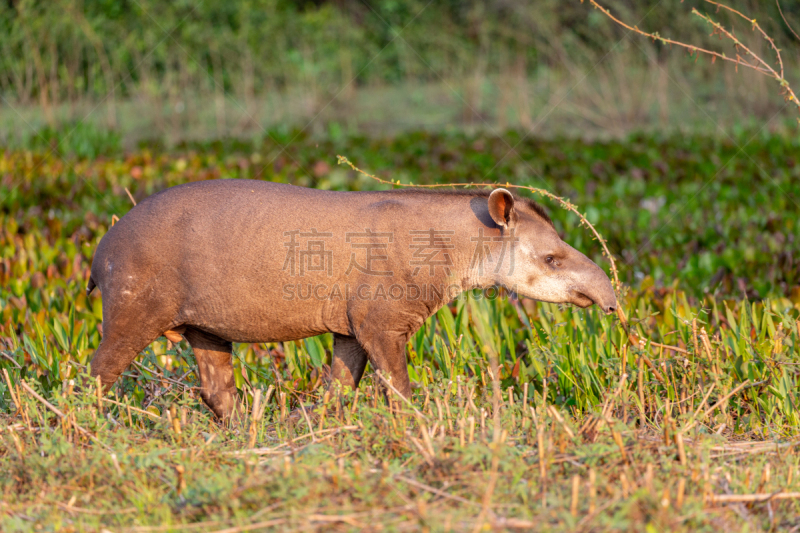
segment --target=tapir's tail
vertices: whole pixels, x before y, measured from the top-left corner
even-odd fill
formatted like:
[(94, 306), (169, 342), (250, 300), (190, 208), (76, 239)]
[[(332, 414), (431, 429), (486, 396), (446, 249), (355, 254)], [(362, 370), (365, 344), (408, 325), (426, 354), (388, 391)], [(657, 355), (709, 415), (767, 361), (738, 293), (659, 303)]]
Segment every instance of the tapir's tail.
[(88, 296), (96, 286), (96, 284), (92, 277), (90, 276), (87, 287), (86, 291), (86, 295)]

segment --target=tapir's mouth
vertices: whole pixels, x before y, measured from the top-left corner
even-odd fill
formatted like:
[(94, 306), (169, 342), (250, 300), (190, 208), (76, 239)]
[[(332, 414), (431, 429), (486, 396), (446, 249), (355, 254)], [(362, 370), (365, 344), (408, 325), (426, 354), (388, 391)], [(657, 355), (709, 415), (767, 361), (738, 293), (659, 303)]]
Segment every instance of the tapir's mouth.
[(593, 299), (581, 292), (575, 291), (573, 295), (572, 303), (577, 306), (582, 308), (586, 308), (594, 304), (595, 302)]
[(602, 298), (598, 299), (593, 298), (582, 292), (578, 291), (573, 291), (572, 295), (573, 297), (572, 303), (582, 308), (586, 308), (594, 304), (598, 305), (605, 314), (610, 314), (616, 311), (616, 299), (612, 298), (610, 303), (604, 303)]

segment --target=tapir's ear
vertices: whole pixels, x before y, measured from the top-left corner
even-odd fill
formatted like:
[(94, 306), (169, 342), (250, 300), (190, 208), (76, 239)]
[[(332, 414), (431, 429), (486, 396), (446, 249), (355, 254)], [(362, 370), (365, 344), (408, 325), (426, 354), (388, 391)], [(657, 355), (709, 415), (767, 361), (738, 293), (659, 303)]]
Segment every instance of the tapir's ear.
[(517, 214), (514, 208), (514, 198), (508, 190), (502, 188), (498, 188), (491, 193), (488, 199), (488, 204), (489, 214), (496, 224), (505, 228), (510, 228), (515, 225), (517, 218)]

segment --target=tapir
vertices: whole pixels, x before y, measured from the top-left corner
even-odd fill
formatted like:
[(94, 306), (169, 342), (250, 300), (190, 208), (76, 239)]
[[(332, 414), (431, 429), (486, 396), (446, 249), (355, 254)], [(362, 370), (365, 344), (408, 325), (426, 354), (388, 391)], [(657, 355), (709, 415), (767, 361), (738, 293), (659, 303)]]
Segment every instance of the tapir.
[(196, 356), (203, 400), (220, 419), (228, 419), (238, 408), (232, 363), (232, 343), (282, 342), (333, 333), (332, 378), (344, 386), (357, 387), (368, 362), (405, 398), (411, 394), (405, 347), (408, 340), (431, 315), (463, 291), (501, 286), (535, 300), (587, 307), (595, 303), (608, 314), (618, 305), (608, 276), (592, 260), (562, 241), (542, 206), (502, 188), (449, 191), (425, 189), (349, 192), (320, 190), (257, 180), (223, 179), (189, 183), (169, 188), (142, 201), (110, 228), (96, 248), (86, 294), (98, 287), (102, 293), (103, 337), (91, 363), (91, 374), (109, 388), (142, 350), (163, 334), (176, 342), (185, 337)]

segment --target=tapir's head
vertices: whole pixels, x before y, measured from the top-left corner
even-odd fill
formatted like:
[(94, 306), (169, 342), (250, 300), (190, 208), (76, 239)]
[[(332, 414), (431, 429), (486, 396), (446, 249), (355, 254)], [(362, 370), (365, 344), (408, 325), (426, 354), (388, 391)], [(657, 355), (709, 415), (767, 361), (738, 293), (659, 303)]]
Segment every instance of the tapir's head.
[(605, 313), (615, 312), (617, 304), (615, 294), (610, 281), (605, 272), (586, 256), (566, 243), (559, 237), (546, 213), (535, 203), (514, 197), (507, 190), (500, 188), (493, 191), (488, 198), (488, 210), (492, 220), (500, 227), (508, 248), (499, 267), (494, 269), (495, 283), (503, 285), (523, 295), (539, 301), (558, 303), (571, 303), (584, 308), (596, 303)]

